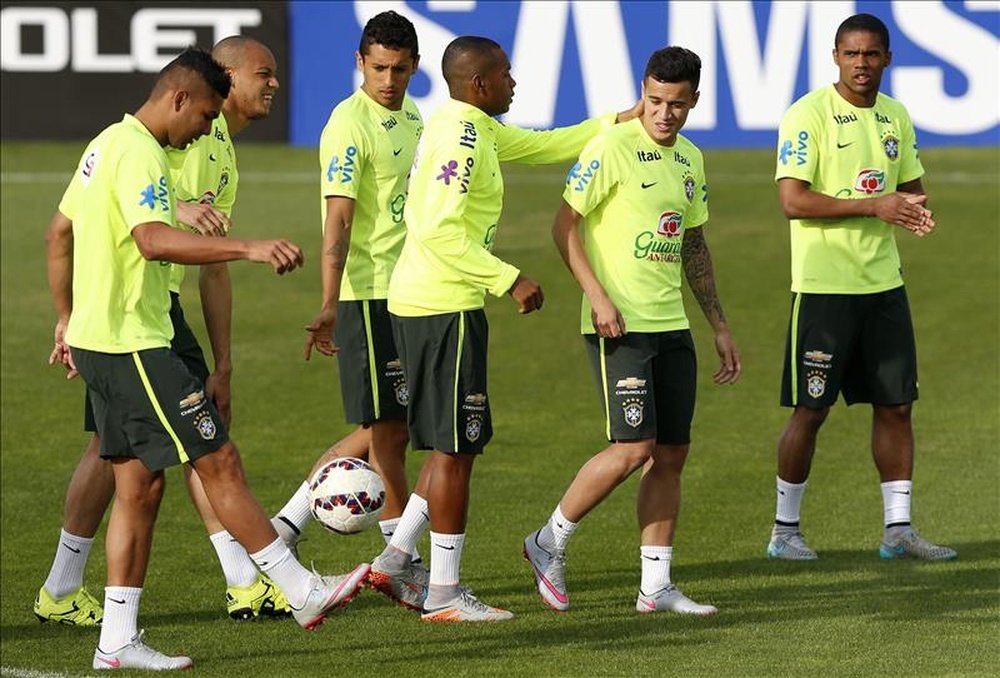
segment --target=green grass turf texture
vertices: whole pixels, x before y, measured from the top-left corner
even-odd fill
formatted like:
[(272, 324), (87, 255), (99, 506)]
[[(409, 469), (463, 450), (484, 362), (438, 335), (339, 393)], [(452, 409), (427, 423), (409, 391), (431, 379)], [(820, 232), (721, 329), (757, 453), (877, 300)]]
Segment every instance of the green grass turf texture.
[[(604, 444), (597, 394), (577, 329), (580, 294), (551, 242), (549, 231), (566, 167), (506, 167), (506, 203), (495, 252), (541, 282), (546, 296), (544, 311), (521, 318), (509, 299), (490, 299), (490, 388), (496, 436), (475, 471), (462, 579), (486, 601), (515, 611), (514, 621), (491, 625), (431, 625), (369, 590), (312, 635), (287, 622), (235, 623), (224, 616), (222, 574), (175, 468), (169, 474), (139, 620), (154, 648), (192, 656), (201, 675), (353, 675), (371, 671), (404, 675), (742, 675), (991, 674), (1000, 671), (998, 599), (1000, 556), (998, 421), (998, 159), (997, 150), (925, 150), (926, 184), (939, 226), (924, 240), (897, 233), (916, 326), (922, 393), (914, 415), (917, 445), (914, 521), (927, 537), (957, 547), (961, 559), (952, 563), (882, 562), (876, 553), (882, 530), (881, 498), (869, 451), (869, 407), (836, 405), (821, 435), (803, 513), (803, 529), (822, 558), (814, 563), (768, 562), (763, 555), (774, 511), (775, 442), (788, 413), (776, 404), (789, 299), (787, 225), (777, 204), (771, 152), (707, 151), (712, 213), (707, 231), (721, 296), (742, 354), (744, 376), (736, 387), (715, 387), (709, 378), (717, 363), (706, 323), (692, 299), (686, 301), (700, 355), (698, 402), (673, 568), (674, 579), (691, 597), (720, 607), (715, 617), (638, 616), (633, 609), (639, 578), (634, 477), (586, 518), (569, 547), (568, 582), (573, 608), (561, 615), (542, 606), (520, 553), (522, 537), (546, 519), (579, 466)], [(44, 231), (83, 145), (7, 143), (2, 152), (2, 666), (80, 674), (88, 671), (98, 632), (36, 623), (30, 607), (56, 546), (65, 487), (87, 439), (81, 429), (82, 387), (46, 365), (54, 319), (44, 276)], [(304, 327), (318, 309), (320, 236), (317, 161), (313, 150), (246, 144), (238, 147), (243, 176), (235, 217), (235, 235), (292, 238), (306, 249), (306, 268), (281, 279), (262, 266), (234, 263), (234, 439), (240, 447), (252, 487), (269, 513), (281, 507), (321, 451), (345, 432), (334, 360), (302, 358)], [(376, 555), (383, 541), (377, 531), (340, 538), (311, 525), (300, 554), (322, 572), (339, 572)], [(85, 581), (100, 598), (105, 572), (102, 528), (96, 539)], [(194, 273), (183, 293), (189, 321), (204, 336)], [(411, 453), (408, 470), (414, 479), (423, 455)]]

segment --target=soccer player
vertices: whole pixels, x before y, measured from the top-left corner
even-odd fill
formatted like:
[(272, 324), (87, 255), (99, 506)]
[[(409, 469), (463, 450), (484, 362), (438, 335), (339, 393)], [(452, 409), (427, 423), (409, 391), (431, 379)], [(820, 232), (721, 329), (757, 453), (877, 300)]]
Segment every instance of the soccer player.
[(544, 296), (538, 283), (492, 254), (504, 195), (500, 161), (540, 164), (570, 160), (602, 127), (611, 125), (616, 115), (542, 133), (501, 124), (492, 118), (509, 110), (515, 84), (506, 54), (495, 41), (467, 35), (453, 40), (445, 50), (441, 66), (451, 97), (428, 123), (413, 173), (405, 213), (407, 236), (389, 284), (388, 305), (409, 393), (408, 426), (413, 449), (431, 450), (390, 543), (373, 563), (369, 583), (383, 591), (406, 570), (413, 548), (430, 520), (431, 533), (431, 569), (422, 620), (435, 622), (494, 621), (512, 618), (511, 612), (485, 605), (459, 583), (459, 567), (465, 536), (470, 478), (474, 461), (492, 436), (487, 380), (487, 323), (483, 307), (486, 291), (496, 296), (510, 295), (522, 314), (540, 309)]
[[(267, 117), (278, 85), (275, 57), (267, 47), (252, 38), (233, 36), (220, 41), (213, 49), (213, 57), (225, 66), (233, 85), (211, 132), (184, 149), (165, 149), (176, 189), (178, 221), (206, 235), (223, 235), (228, 231), (238, 185), (238, 173), (232, 139), (253, 121)], [(100, 440), (88, 395), (85, 405), (85, 429), (94, 433), (67, 489), (62, 533), (48, 577), (36, 596), (34, 611), (39, 620), (81, 625), (99, 624), (103, 613), (100, 604), (81, 584), (93, 538), (115, 490), (111, 464), (100, 457)], [(171, 266), (171, 319), (174, 331), (170, 346), (204, 385), (207, 396), (213, 400), (226, 425), (230, 426), (230, 373), (231, 284), (226, 263), (203, 265), (199, 284), (215, 368), (210, 374), (200, 346), (184, 317), (178, 296), (186, 267)], [(248, 619), (261, 615), (287, 616), (291, 611), (279, 590), (257, 570), (248, 554), (219, 523), (196, 474), (186, 465), (185, 472), (192, 500), (203, 520), (222, 567), (227, 586), (226, 599), (228, 614), (235, 619)], [(50, 247), (54, 248), (60, 267), (52, 270), (67, 302), (63, 315), (70, 315), (73, 235), (69, 220), (58, 220), (59, 229), (50, 233)], [(57, 362), (66, 322), (60, 320), (56, 330), (56, 347), (49, 362)]]
[[(361, 425), (351, 436), (370, 435), (370, 461), (386, 483), (386, 501), (380, 528), (387, 541), (393, 535), (409, 493), (405, 471), (407, 387), (394, 342), (386, 301), (390, 275), (402, 248), (406, 230), (403, 220), (407, 180), (424, 122), (406, 90), (419, 62), (418, 39), (411, 21), (391, 10), (375, 15), (365, 24), (355, 58), (364, 81), (357, 91), (334, 108), (320, 138), (320, 160), (323, 221), (322, 296), (320, 311), (306, 329), (305, 356), (308, 360), (314, 348), (323, 355), (338, 357), (341, 391), (347, 421)], [(301, 485), (273, 522), (279, 533), (292, 545), (310, 519), (308, 480)], [(420, 609), (428, 575), (415, 551), (413, 558), (392, 596), (408, 607)], [(346, 451), (342, 441), (321, 455), (312, 472)]]
[(169, 657), (148, 647), (137, 627), (138, 607), (147, 568), (154, 523), (164, 487), (164, 468), (180, 463), (194, 465), (220, 523), (250, 552), (254, 563), (280, 587), (299, 625), (313, 630), (334, 607), (346, 603), (360, 588), (370, 567), (364, 563), (345, 576), (321, 577), (303, 568), (274, 530), (247, 485), (239, 454), (214, 403), (205, 395), (204, 386), (170, 348), (170, 267), (164, 263), (207, 264), (240, 259), (270, 264), (280, 275), (303, 265), (302, 250), (286, 240), (255, 241), (193, 235), (175, 227), (174, 190), (164, 146), (181, 148), (210, 131), (232, 86), (229, 75), (208, 53), (189, 48), (162, 70), (149, 96), (136, 113), (107, 128), (87, 146), (52, 223), (70, 223), (73, 231), (72, 311), (67, 319), (68, 302), (63, 287), (52, 285), (53, 300), (61, 319), (67, 321), (62, 356), (86, 381), (104, 457), (112, 461), (116, 495), (107, 530), (108, 577), (100, 639), (93, 660), (93, 668), (183, 669), (193, 665), (188, 657)]
[(671, 582), (670, 569), (680, 498), (681, 474), (688, 454), (696, 388), (696, 357), (681, 294), (681, 269), (715, 335), (715, 346), (721, 363), (713, 378), (716, 384), (735, 384), (741, 373), (740, 359), (716, 291), (712, 262), (703, 230), (708, 218), (707, 187), (702, 152), (679, 132), (698, 101), (701, 63), (697, 54), (677, 46), (654, 51), (646, 65), (642, 87), (644, 109), (641, 118), (608, 130), (590, 142), (569, 174), (553, 228), (553, 236), (562, 257), (582, 289), (581, 327), (604, 409), (605, 434), (611, 444), (583, 465), (544, 526), (525, 537), (523, 554), (534, 570), (537, 590), (546, 604), (562, 612), (570, 607), (565, 581), (565, 548), (580, 521), (631, 474), (642, 468), (637, 503), (640, 538), (641, 584), (635, 607), (641, 613), (667, 611), (703, 615), (716, 613), (716, 607), (692, 602)]
[(803, 96), (786, 113), (780, 125), (776, 175), (780, 202), (791, 226), (792, 299), (782, 381), (781, 404), (794, 409), (778, 442), (777, 509), (767, 555), (778, 559), (811, 560), (817, 557), (800, 532), (800, 507), (820, 428), (841, 391), (848, 405), (861, 402), (872, 404), (872, 455), (881, 480), (885, 527), (879, 555), (884, 558), (954, 559), (956, 551), (925, 541), (911, 526), (912, 471), (914, 450), (911, 411), (918, 394), (915, 343), (909, 306), (901, 275), (895, 233), (899, 227), (921, 238), (935, 227), (920, 178), (923, 174), (913, 125), (903, 104), (879, 92), (883, 71), (890, 64), (889, 33), (881, 20), (869, 14), (857, 14), (845, 20), (836, 31), (833, 59), (839, 70), (839, 81)]

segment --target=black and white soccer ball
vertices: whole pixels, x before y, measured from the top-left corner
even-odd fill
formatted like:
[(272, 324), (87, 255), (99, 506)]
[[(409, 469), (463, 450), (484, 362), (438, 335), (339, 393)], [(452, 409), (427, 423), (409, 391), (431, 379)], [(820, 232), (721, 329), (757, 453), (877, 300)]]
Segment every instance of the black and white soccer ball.
[(348, 457), (333, 460), (322, 467), (312, 476), (309, 487), (310, 506), (313, 516), (327, 529), (338, 534), (355, 534), (369, 528), (377, 522), (385, 504), (385, 488), (381, 477), (368, 463), (360, 459)]

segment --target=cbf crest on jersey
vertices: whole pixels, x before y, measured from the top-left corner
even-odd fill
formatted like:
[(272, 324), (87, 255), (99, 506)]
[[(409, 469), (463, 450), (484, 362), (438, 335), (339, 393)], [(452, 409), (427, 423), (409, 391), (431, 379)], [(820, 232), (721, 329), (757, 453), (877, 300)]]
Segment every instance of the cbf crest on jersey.
[(695, 196), (696, 184), (693, 175), (686, 171), (683, 178), (683, 184), (685, 196), (688, 202), (692, 202)]
[(899, 155), (899, 141), (892, 133), (888, 133), (882, 138), (882, 143), (885, 153), (889, 160), (895, 161)]

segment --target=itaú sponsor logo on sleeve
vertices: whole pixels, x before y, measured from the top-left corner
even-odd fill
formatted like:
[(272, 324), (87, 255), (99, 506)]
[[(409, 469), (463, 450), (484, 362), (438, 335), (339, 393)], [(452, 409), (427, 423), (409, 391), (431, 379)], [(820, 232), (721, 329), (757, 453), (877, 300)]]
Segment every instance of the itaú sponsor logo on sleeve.
[[(260, 9), (246, 7), (184, 8), (138, 8), (129, 20), (127, 44), (122, 37), (123, 49), (102, 51), (98, 43), (99, 27), (102, 21), (121, 20), (110, 13), (104, 13), (100, 3), (68, 9), (50, 6), (7, 6), (0, 10), (0, 64), (4, 72), (55, 72), (64, 71), (106, 73), (157, 72), (187, 46), (200, 43), (198, 29), (211, 29), (211, 45), (225, 37), (242, 33), (243, 29), (260, 25), (263, 18)], [(40, 43), (26, 44), (28, 34), (40, 39)]]

